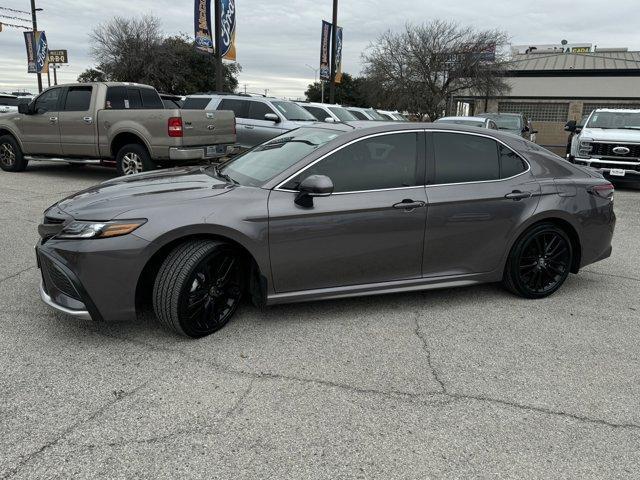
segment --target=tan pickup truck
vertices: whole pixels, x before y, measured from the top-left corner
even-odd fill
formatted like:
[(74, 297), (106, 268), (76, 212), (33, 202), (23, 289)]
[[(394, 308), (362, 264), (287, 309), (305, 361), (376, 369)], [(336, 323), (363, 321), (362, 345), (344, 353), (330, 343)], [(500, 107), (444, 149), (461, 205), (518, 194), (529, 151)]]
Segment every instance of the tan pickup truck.
[(184, 110), (177, 108), (165, 108), (159, 94), (150, 86), (130, 83), (99, 82), (56, 86), (46, 90), (27, 105), (19, 105), (19, 112), (0, 115), (0, 169), (14, 172), (23, 171), (30, 160), (47, 159), (79, 164), (96, 163), (116, 167), (120, 175), (133, 174), (163, 166), (214, 159), (224, 155), (236, 141), (235, 118), (232, 111)]

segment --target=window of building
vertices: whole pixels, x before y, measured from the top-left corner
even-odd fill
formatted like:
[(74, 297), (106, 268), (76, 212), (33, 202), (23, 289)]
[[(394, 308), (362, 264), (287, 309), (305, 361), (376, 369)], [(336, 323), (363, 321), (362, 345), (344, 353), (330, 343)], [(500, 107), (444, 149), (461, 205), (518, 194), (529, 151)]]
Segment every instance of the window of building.
[(566, 122), (569, 114), (569, 103), (556, 103), (552, 102), (546, 103), (542, 102), (538, 103), (530, 102), (499, 102), (498, 109), (500, 113), (515, 113), (522, 114), (532, 121), (545, 122)]

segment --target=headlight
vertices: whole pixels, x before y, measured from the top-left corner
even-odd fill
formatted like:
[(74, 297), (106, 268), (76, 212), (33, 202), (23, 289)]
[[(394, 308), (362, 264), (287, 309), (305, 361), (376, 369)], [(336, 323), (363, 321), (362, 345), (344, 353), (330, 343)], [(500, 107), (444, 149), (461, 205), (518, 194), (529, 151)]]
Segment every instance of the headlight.
[(82, 239), (105, 238), (127, 235), (146, 223), (146, 219), (140, 220), (129, 220), (105, 222), (96, 222), (74, 221), (64, 227), (62, 231), (55, 237), (59, 239)]
[(578, 155), (581, 157), (588, 157), (589, 155), (592, 151), (593, 150), (592, 139), (580, 139)]

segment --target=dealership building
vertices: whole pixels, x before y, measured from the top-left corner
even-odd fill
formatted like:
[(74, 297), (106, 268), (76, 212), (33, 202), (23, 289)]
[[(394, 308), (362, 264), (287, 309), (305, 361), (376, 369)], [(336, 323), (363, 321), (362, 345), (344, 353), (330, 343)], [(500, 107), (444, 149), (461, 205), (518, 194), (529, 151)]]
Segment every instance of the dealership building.
[(568, 120), (579, 120), (596, 108), (640, 108), (640, 52), (623, 49), (599, 49), (584, 44), (577, 47), (543, 46), (548, 48), (514, 47), (506, 76), (511, 90), (501, 95), (489, 97), (468, 95), (454, 98), (454, 103), (459, 113), (476, 114), (485, 112), (522, 113), (532, 120), (534, 129), (539, 131), (536, 142), (559, 153), (564, 153), (567, 137), (564, 126)]

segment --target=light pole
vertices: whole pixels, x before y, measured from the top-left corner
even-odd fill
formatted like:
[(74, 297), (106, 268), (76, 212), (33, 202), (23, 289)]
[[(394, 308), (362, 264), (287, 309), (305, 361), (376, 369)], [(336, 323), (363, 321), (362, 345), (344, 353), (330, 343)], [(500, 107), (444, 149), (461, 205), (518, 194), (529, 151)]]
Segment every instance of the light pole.
[(335, 85), (336, 63), (337, 41), (337, 20), (338, 4), (338, 0), (333, 0), (332, 38), (331, 39), (331, 61), (330, 84), (330, 103), (333, 104), (335, 103)]
[(222, 15), (221, 8), (222, 3), (221, 0), (214, 0), (215, 7), (214, 10), (215, 20), (214, 25), (215, 35), (215, 53), (214, 51), (215, 59), (216, 85), (216, 92), (223, 92), (223, 67), (222, 54), (221, 13)]
[[(35, 4), (35, 0), (31, 0), (32, 26), (35, 37), (35, 33), (37, 30), (37, 23), (36, 12), (38, 11), (42, 11), (42, 9), (40, 8), (36, 8)], [(41, 73), (37, 73), (37, 77), (38, 89), (39, 93), (41, 93), (43, 89), (42, 88), (42, 78)], [(37, 48), (37, 46), (33, 47)]]
[[(320, 69), (318, 67), (317, 69), (308, 64), (305, 64), (307, 68), (311, 69), (314, 73), (314, 83), (317, 83), (318, 79), (318, 73)], [(320, 80), (321, 86), (321, 103), (324, 103), (324, 82), (321, 78)]]

